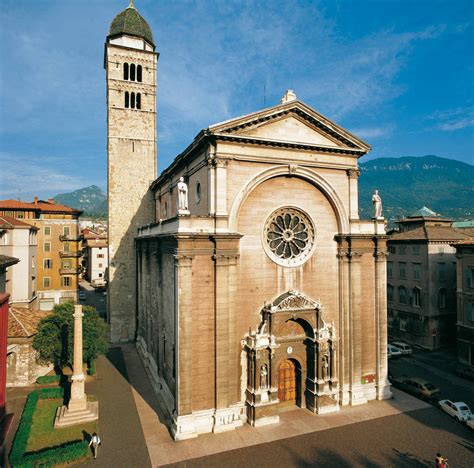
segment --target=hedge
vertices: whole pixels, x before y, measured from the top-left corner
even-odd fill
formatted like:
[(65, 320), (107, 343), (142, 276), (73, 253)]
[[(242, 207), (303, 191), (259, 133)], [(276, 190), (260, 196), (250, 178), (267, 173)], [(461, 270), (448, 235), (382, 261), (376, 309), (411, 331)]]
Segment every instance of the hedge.
[(44, 376), (41, 376), (36, 379), (36, 383), (39, 384), (48, 384), (53, 383), (60, 382), (62, 377), (61, 375), (48, 375)]
[(88, 445), (86, 441), (77, 440), (65, 443), (58, 446), (47, 448), (34, 452), (26, 453), (27, 446), (34, 414), (39, 399), (50, 399), (63, 398), (64, 394), (64, 389), (59, 387), (47, 388), (33, 391), (28, 395), (23, 412), (10, 454), (9, 460), (12, 467), (19, 468), (25, 468), (34, 467), (40, 465), (44, 467), (56, 464), (70, 462), (87, 456), (88, 450)]
[(95, 375), (96, 371), (95, 360), (93, 360), (89, 362), (88, 369), (87, 371), (88, 375), (93, 376)]

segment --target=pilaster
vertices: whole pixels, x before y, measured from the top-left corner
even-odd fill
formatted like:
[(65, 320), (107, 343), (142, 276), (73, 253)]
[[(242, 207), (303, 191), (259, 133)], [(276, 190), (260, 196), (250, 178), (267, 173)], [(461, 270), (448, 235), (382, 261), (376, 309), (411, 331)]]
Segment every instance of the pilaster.
[(228, 163), (227, 159), (217, 157), (214, 159), (215, 171), (215, 196), (216, 216), (227, 216), (228, 212), (227, 211), (227, 163)]
[(175, 316), (177, 319), (176, 327), (175, 350), (175, 354), (174, 358), (175, 362), (176, 388), (176, 410), (178, 417), (192, 413), (192, 341), (190, 338), (192, 335), (192, 264), (193, 256), (178, 253), (174, 256), (175, 262)]
[(387, 311), (386, 288), (386, 259), (388, 255), (385, 250), (377, 250), (374, 254), (375, 262), (375, 292), (376, 298), (375, 302), (376, 326), (376, 395), (378, 400), (391, 398), (392, 394), (390, 390), (390, 384), (388, 380), (387, 341)]
[(358, 205), (358, 178), (361, 172), (357, 169), (348, 169), (346, 172), (348, 177), (349, 189), (349, 216), (350, 220), (359, 220)]
[(361, 262), (362, 252), (352, 249), (349, 252), (350, 290), (350, 343), (351, 361), (350, 384), (350, 404), (355, 405), (367, 402), (361, 382), (361, 343), (362, 339), (361, 316)]
[(339, 276), (339, 327), (341, 340), (339, 348), (339, 363), (338, 370), (340, 394), (339, 399), (342, 405), (347, 405), (350, 401), (349, 386), (350, 378), (350, 374), (352, 367), (352, 356), (350, 344), (350, 331), (351, 327), (350, 320), (350, 297), (349, 260), (347, 246), (340, 244), (337, 255), (339, 268), (338, 272)]

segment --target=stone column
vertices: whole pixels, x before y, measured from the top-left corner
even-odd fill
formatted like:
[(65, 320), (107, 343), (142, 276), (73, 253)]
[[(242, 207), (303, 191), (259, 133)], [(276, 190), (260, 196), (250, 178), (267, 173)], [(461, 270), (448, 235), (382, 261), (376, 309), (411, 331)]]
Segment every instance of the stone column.
[(83, 371), (83, 339), (82, 320), (83, 314), (82, 309), (82, 305), (74, 305), (74, 340), (73, 363), (73, 372), (71, 390), (71, 396), (68, 408), (70, 411), (77, 410), (81, 410), (86, 408), (87, 402), (85, 392), (85, 377)]
[(82, 305), (74, 305), (74, 336), (73, 371), (70, 400), (68, 406), (63, 406), (58, 408), (56, 415), (54, 428), (74, 425), (98, 419), (98, 402), (88, 402), (84, 387), (85, 385), (85, 377), (83, 371), (83, 344), (82, 321), (83, 314), (82, 311)]

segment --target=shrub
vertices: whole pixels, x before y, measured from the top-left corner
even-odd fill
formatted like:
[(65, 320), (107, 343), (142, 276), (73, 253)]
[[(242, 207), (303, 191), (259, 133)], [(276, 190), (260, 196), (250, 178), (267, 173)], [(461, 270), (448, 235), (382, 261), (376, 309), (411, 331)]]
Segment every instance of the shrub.
[(61, 387), (55, 387), (51, 388), (46, 388), (39, 390), (38, 389), (40, 399), (52, 399), (63, 398), (64, 396), (64, 389)]
[(41, 376), (36, 379), (36, 383), (39, 384), (48, 384), (53, 383), (60, 382), (62, 376), (58, 375), (48, 375), (44, 376)]
[(41, 466), (49, 466), (73, 461), (87, 456), (88, 452), (88, 442), (77, 440), (35, 452), (31, 452), (24, 455), (19, 464), (15, 464), (13, 468), (21, 468)]
[(89, 363), (88, 370), (87, 369), (88, 375), (92, 376), (96, 374), (95, 360), (91, 360)]
[(14, 439), (12, 449), (10, 455), (10, 464), (14, 466), (20, 464), (23, 456), (26, 451), (32, 423), (33, 417), (39, 397), (39, 391), (33, 391), (28, 396), (24, 408), (17, 432)]
[(44, 466), (70, 462), (87, 456), (88, 450), (88, 446), (87, 442), (79, 440), (68, 442), (55, 447), (47, 448), (34, 452), (26, 453), (34, 413), (39, 399), (55, 399), (64, 397), (64, 389), (59, 386), (54, 388), (47, 388), (33, 391), (28, 395), (23, 412), (10, 454), (10, 464), (16, 468), (25, 468), (34, 467), (39, 465)]

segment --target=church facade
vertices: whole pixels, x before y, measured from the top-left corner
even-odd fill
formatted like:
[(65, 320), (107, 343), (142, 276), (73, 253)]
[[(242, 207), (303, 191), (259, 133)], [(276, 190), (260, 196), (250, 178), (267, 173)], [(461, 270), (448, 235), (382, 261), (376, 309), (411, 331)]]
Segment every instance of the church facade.
[[(195, 437), (200, 433), (232, 430), (246, 423), (256, 426), (278, 422), (280, 410), (294, 405), (317, 415), (391, 396), (387, 373), (386, 272), (386, 238), (383, 218), (361, 221), (358, 214), (358, 161), (371, 147), (299, 100), (291, 90), (286, 92), (279, 105), (211, 126), (199, 133), (193, 141), (150, 186), (131, 187), (137, 165), (144, 182), (152, 169), (153, 148), (134, 156), (130, 150), (134, 136), (150, 130), (140, 128), (140, 109), (128, 109), (125, 94), (136, 87), (123, 78), (128, 57), (156, 57), (152, 37), (123, 26), (107, 38), (118, 51), (105, 67), (114, 68), (117, 92), (113, 112), (121, 113), (124, 119), (112, 126), (134, 124), (130, 135), (109, 126), (109, 195), (113, 190), (117, 197), (109, 199), (109, 231), (118, 233), (115, 247), (109, 254), (115, 270), (109, 279), (110, 319), (113, 340), (134, 338), (156, 394), (171, 423), (171, 430), (177, 440)], [(114, 309), (114, 305), (131, 295), (127, 308)], [(143, 41), (139, 51), (130, 46), (136, 38)], [(122, 172), (110, 182), (117, 162)], [(120, 198), (133, 199), (125, 210)], [(126, 257), (113, 255), (128, 246)], [(133, 6), (124, 11), (136, 15)], [(136, 206), (144, 211), (138, 218)]]

